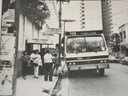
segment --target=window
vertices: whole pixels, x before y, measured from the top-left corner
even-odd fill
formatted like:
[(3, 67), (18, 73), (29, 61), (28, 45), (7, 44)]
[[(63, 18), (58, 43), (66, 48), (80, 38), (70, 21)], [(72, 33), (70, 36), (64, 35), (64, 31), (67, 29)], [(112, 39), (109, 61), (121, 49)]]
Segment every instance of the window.
[(86, 11), (82, 10), (82, 14), (83, 13)]
[(105, 46), (103, 38), (100, 36), (96, 37), (71, 37), (67, 39), (67, 50), (66, 48), (67, 53), (78, 53), (89, 52), (93, 52), (104, 51), (105, 50)]
[(81, 8), (84, 9), (84, 7)]
[(120, 41), (123, 41), (122, 35), (122, 31), (120, 34)]
[(83, 3), (80, 4), (83, 5), (84, 5), (84, 1)]
[(123, 31), (124, 36), (124, 40), (126, 37), (126, 33), (127, 32)]
[(86, 15), (82, 14), (82, 18), (83, 17)]
[(86, 19), (84, 18), (82, 18), (82, 21)]

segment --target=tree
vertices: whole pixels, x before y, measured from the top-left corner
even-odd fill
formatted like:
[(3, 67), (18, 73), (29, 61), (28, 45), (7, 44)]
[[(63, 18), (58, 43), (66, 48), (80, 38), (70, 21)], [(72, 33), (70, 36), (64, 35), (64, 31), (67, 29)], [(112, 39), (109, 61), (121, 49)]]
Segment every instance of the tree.
[(3, 0), (2, 3), (2, 15), (8, 10), (10, 2), (10, 0)]
[(39, 26), (40, 26), (40, 22), (43, 23), (44, 23), (46, 19), (50, 17), (50, 12), (46, 3), (44, 2), (42, 2), (38, 0), (21, 0), (21, 5), (20, 3), (21, 6), (20, 7), (21, 11), (25, 13), (25, 14), (30, 20), (31, 21), (38, 25)]

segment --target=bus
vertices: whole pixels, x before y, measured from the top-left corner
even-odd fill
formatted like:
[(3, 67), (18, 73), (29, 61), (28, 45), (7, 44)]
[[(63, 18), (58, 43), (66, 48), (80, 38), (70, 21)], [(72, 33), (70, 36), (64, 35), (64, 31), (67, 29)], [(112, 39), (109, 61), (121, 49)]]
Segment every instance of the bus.
[(77, 31), (65, 32), (65, 35), (63, 40), (64, 46), (64, 54), (63, 52), (64, 58), (65, 59), (68, 69), (69, 74), (71, 71), (78, 70), (97, 70), (99, 74), (103, 76), (105, 73), (105, 69), (108, 69), (109, 67), (109, 59), (108, 50), (105, 38), (103, 34), (102, 30), (92, 30), (88, 31)]

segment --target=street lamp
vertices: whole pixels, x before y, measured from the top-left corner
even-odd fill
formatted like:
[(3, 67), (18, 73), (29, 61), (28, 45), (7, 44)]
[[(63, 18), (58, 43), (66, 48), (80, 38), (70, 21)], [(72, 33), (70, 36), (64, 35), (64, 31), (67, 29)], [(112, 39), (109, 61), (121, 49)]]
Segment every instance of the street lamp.
[[(64, 28), (63, 39), (65, 39), (65, 23), (68, 22), (75, 22), (75, 20), (71, 20), (65, 19), (67, 20), (62, 20), (60, 21), (64, 22)], [(63, 45), (63, 49), (65, 52), (65, 42)], [(65, 60), (65, 57), (63, 53), (64, 58)]]

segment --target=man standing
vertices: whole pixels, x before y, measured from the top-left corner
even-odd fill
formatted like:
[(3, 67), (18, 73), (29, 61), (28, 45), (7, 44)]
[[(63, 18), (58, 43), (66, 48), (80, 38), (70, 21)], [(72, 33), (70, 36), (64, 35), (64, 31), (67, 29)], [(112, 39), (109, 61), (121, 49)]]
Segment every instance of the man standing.
[(44, 79), (46, 82), (48, 79), (48, 72), (49, 74), (49, 81), (52, 81), (52, 77), (53, 73), (52, 75), (52, 69), (53, 63), (52, 58), (53, 58), (49, 51), (50, 50), (46, 50), (46, 54), (44, 56), (44, 76), (45, 74)]

